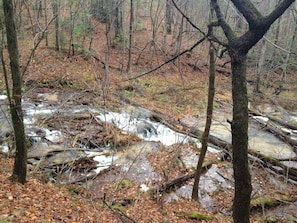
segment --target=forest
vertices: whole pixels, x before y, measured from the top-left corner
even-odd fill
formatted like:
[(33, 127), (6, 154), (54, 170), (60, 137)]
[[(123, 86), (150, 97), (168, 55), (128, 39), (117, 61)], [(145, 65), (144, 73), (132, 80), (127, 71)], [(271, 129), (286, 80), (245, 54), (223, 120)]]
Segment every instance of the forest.
[(231, 222), (238, 223), (261, 222), (297, 222), (297, 86), (296, 77), (297, 45), (297, 8), (294, 0), (45, 0), (2, 0), (0, 6), (0, 55), (1, 59), (0, 80), (0, 222), (121, 222), (125, 223), (144, 222), (168, 223), (179, 222)]

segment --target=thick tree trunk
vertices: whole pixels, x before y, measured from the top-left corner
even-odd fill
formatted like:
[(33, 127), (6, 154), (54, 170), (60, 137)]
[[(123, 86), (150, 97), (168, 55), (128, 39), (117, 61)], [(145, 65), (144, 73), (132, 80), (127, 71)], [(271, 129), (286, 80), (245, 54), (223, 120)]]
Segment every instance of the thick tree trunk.
[(235, 191), (233, 207), (233, 217), (234, 223), (249, 223), (250, 205), (250, 197), (252, 189), (251, 182), (251, 178), (249, 170), (248, 161), (248, 102), (246, 82), (246, 54), (241, 54), (235, 51), (230, 51), (232, 68), (232, 86), (233, 108), (232, 134), (233, 158), (233, 164), (235, 183)]
[(14, 132), (16, 147), (16, 153), (13, 172), (11, 179), (19, 182), (24, 184), (26, 180), (27, 152), (25, 144), (25, 136), (23, 119), (21, 99), (22, 99), (22, 83), (19, 62), (19, 55), (18, 48), (17, 37), (14, 20), (13, 9), (12, 1), (8, 0), (3, 0), (3, 6), (5, 18), (5, 23), (7, 38), (7, 45), (9, 54), (10, 62), (10, 66), (12, 75), (13, 85), (13, 94), (10, 103), (10, 109), (13, 124)]

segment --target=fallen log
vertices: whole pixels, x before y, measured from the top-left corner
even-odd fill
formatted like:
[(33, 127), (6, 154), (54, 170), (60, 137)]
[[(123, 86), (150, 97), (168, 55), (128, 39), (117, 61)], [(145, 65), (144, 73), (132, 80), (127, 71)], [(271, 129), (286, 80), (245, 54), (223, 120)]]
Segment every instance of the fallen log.
[(250, 210), (252, 211), (263, 210), (263, 208), (264, 206), (266, 210), (268, 208), (273, 208), (283, 204), (293, 203), (297, 201), (297, 197), (288, 197), (284, 195), (280, 198), (270, 197), (263, 197), (253, 198), (250, 203)]
[(284, 127), (289, 129), (296, 130), (297, 130), (297, 126), (295, 125), (290, 124), (285, 122), (281, 120), (268, 115), (266, 116), (272, 121), (278, 124), (279, 124)]
[[(277, 173), (285, 176), (292, 180), (297, 181), (297, 169), (289, 167), (279, 161), (278, 159), (267, 156), (259, 152), (257, 152), (249, 150), (249, 154), (250, 154), (255, 157), (262, 161), (261, 164), (266, 167), (272, 170)], [(275, 168), (278, 167), (280, 168)]]

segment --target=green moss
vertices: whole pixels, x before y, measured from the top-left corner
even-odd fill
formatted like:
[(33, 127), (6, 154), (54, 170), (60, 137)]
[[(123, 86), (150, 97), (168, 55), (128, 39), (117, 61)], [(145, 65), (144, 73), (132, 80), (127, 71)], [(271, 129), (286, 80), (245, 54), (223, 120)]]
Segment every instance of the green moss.
[(124, 211), (124, 207), (120, 204), (116, 203), (113, 205), (112, 204), (112, 208), (120, 211)]
[(130, 180), (126, 179), (122, 179), (121, 181), (117, 183), (117, 188), (120, 189), (128, 189), (132, 187), (133, 185), (133, 184)]
[(259, 198), (252, 199), (250, 203), (250, 207), (252, 208), (263, 207), (263, 206), (270, 207), (279, 203), (276, 199), (272, 198), (263, 197), (259, 197)]
[(67, 190), (71, 193), (69, 194), (75, 195), (79, 195), (80, 193), (80, 189), (79, 188), (75, 186), (70, 184), (71, 185), (66, 185)]
[(279, 163), (279, 160), (278, 159), (265, 154), (259, 152), (260, 155), (266, 159)]
[(262, 223), (272, 223), (279, 222), (275, 217), (269, 216), (270, 217), (265, 217), (257, 218), (257, 222)]
[(114, 44), (127, 43), (128, 41), (128, 39), (125, 35), (125, 33), (121, 33), (115, 37), (113, 41)]
[(213, 220), (214, 218), (214, 217), (209, 215), (197, 212), (189, 212), (191, 213), (187, 213), (187, 215), (189, 219), (200, 220)]
[(104, 151), (102, 155), (105, 156), (111, 156), (112, 155), (110, 151)]
[(223, 190), (221, 186), (218, 186), (214, 192), (212, 193), (215, 195), (216, 195), (220, 194)]
[(267, 217), (264, 222), (267, 223), (274, 223), (279, 221), (275, 218), (271, 216), (269, 217)]
[(6, 217), (0, 217), (0, 223), (3, 223), (10, 222), (10, 219)]

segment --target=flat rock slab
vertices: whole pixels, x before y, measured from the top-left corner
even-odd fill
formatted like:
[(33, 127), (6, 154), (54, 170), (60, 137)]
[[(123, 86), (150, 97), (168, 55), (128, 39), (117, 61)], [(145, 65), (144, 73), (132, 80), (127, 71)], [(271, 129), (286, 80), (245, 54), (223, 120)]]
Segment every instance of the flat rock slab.
[(48, 145), (45, 143), (37, 143), (32, 146), (28, 151), (28, 161), (32, 163), (35, 163), (39, 161), (37, 160), (42, 160), (41, 167), (50, 166), (60, 165), (69, 163), (73, 162), (79, 158), (87, 155), (79, 148), (66, 148), (62, 145)]
[(46, 167), (51, 166), (56, 166), (70, 163), (74, 163), (73, 162), (81, 157), (86, 156), (81, 151), (71, 150), (67, 150), (69, 151), (65, 151), (57, 153), (50, 157), (44, 161), (42, 166)]
[[(69, 148), (65, 148), (65, 146), (63, 145), (49, 145), (46, 143), (36, 143), (38, 144), (34, 144), (31, 148), (28, 149), (28, 158), (41, 158), (52, 155), (51, 154), (51, 153), (62, 152), (68, 150), (70, 150)], [(76, 149), (71, 149), (71, 150), (75, 150)]]

